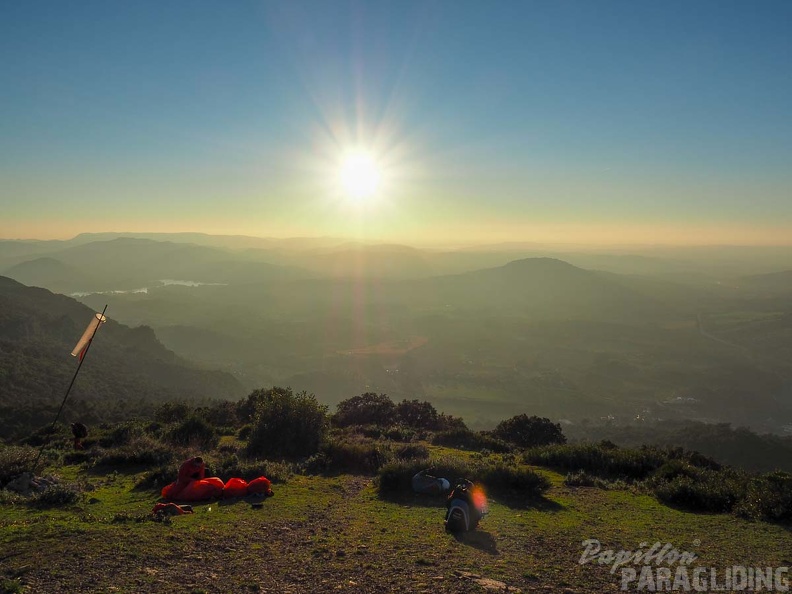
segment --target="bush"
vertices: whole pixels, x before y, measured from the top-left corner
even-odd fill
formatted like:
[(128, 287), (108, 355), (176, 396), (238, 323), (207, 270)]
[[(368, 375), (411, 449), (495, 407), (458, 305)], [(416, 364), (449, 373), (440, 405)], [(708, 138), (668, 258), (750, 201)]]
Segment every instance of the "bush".
[(567, 474), (564, 481), (564, 485), (571, 487), (595, 487), (603, 489), (607, 489), (608, 485), (607, 481), (581, 470)]
[(487, 488), (500, 493), (518, 492), (522, 496), (537, 496), (547, 491), (551, 485), (549, 480), (543, 475), (539, 474), (528, 468), (516, 465), (511, 465), (499, 462), (484, 465), (476, 476)]
[(179, 465), (172, 461), (165, 463), (145, 474), (136, 487), (139, 488), (154, 488), (159, 489), (175, 481), (178, 475)]
[(248, 440), (252, 432), (253, 426), (252, 424), (245, 424), (238, 430), (237, 434), (237, 438), (244, 441)]
[(35, 495), (29, 501), (30, 505), (38, 507), (49, 507), (70, 505), (76, 503), (79, 499), (79, 493), (77, 489), (70, 486), (60, 484), (56, 484)]
[(137, 465), (150, 466), (166, 464), (174, 460), (176, 453), (173, 448), (149, 436), (139, 436), (120, 447), (107, 450), (100, 450), (96, 452), (96, 464), (104, 466), (116, 466)]
[(763, 520), (788, 523), (792, 522), (792, 474), (780, 471), (776, 471), (762, 476), (750, 479), (747, 484), (745, 496), (735, 507), (735, 513), (742, 517), (755, 520)]
[(461, 417), (455, 417), (444, 413), (440, 413), (437, 418), (435, 429), (442, 431), (457, 430), (465, 430), (468, 428)]
[(399, 423), (415, 429), (436, 429), (438, 426), (438, 413), (432, 404), (426, 401), (421, 402), (416, 399), (409, 401), (405, 399), (396, 406), (396, 415)]
[(30, 471), (33, 463), (37, 455), (37, 451), (34, 448), (22, 446), (0, 446), (0, 487), (4, 486), (8, 482), (15, 478), (23, 472)]
[(548, 446), (530, 449), (524, 453), (524, 460), (528, 462), (570, 471), (584, 470), (596, 476), (610, 480), (638, 481), (651, 478), (654, 483), (680, 476), (697, 477), (702, 469), (716, 471), (722, 469), (716, 462), (696, 452), (690, 452), (680, 448), (664, 448), (645, 446), (638, 449), (620, 448), (611, 445), (613, 444), (571, 444)]
[(355, 440), (335, 439), (323, 443), (318, 453), (307, 460), (304, 467), (307, 472), (316, 473), (336, 473), (340, 472), (364, 474), (374, 474), (387, 462), (393, 459), (394, 455), (391, 449), (387, 446), (371, 440)]
[(410, 442), (422, 439), (422, 438), (426, 437), (425, 433), (406, 426), (397, 426), (388, 427), (380, 436), (388, 440), (399, 442)]
[(394, 455), (399, 458), (404, 460), (413, 459), (424, 460), (429, 458), (430, 454), (428, 448), (422, 444), (405, 444), (401, 445), (394, 445), (393, 448)]
[(548, 419), (535, 416), (528, 417), (525, 413), (500, 422), (493, 432), (494, 437), (524, 448), (555, 444), (563, 444), (567, 441), (562, 432), (560, 424), (554, 424)]
[(397, 460), (385, 465), (380, 470), (377, 482), (380, 493), (410, 491), (412, 487), (412, 478), (418, 471), (428, 469), (431, 475), (446, 478), (452, 483), (459, 479), (464, 478), (483, 484), (486, 489), (512, 495), (517, 491), (521, 497), (533, 497), (543, 494), (550, 486), (549, 480), (530, 469), (514, 464), (481, 460), (474, 461), (450, 457), (446, 457), (433, 460)]
[(609, 479), (641, 480), (647, 478), (669, 460), (669, 452), (658, 448), (642, 448), (637, 450), (607, 447), (597, 444), (568, 444), (540, 447), (527, 450), (524, 455), (524, 461), (531, 463), (571, 471), (583, 470), (596, 476)]
[(225, 482), (234, 477), (242, 478), (248, 481), (252, 480), (261, 476), (266, 476), (272, 483), (284, 483), (292, 476), (293, 472), (292, 465), (283, 463), (257, 459), (253, 460), (242, 459), (236, 454), (232, 454), (227, 456), (214, 466), (215, 474)]
[(121, 446), (130, 443), (133, 439), (141, 437), (147, 433), (147, 424), (140, 421), (128, 421), (114, 426), (102, 437), (98, 441), (99, 445), (104, 448), (109, 448)]
[(653, 489), (659, 500), (665, 503), (694, 511), (724, 513), (732, 511), (736, 503), (744, 497), (746, 485), (745, 477), (735, 472), (722, 472), (707, 470), (703, 470), (695, 477), (679, 476), (669, 481), (662, 481)]
[(387, 395), (368, 392), (339, 402), (335, 413), (331, 419), (336, 426), (343, 427), (354, 425), (365, 425), (388, 426), (393, 424), (396, 412), (396, 406)]
[(315, 396), (306, 392), (293, 394), (290, 388), (281, 388), (275, 387), (269, 390), (257, 390), (249, 396), (247, 400), (256, 402), (256, 411), (247, 449), (248, 455), (269, 458), (296, 458), (309, 456), (317, 452), (327, 430), (327, 407), (318, 403)]
[(34, 447), (42, 446), (46, 443), (49, 444), (64, 443), (69, 442), (73, 439), (70, 431), (63, 424), (58, 424), (53, 428), (50, 424), (41, 427), (36, 430), (30, 435), (20, 441), (24, 445), (28, 445)]
[(0, 581), (0, 594), (15, 594), (24, 592), (24, 587), (17, 578), (12, 579), (10, 578), (2, 578)]
[(166, 438), (168, 441), (176, 445), (204, 450), (211, 450), (215, 448), (219, 442), (220, 438), (213, 425), (204, 419), (197, 416), (191, 416), (181, 422), (174, 427), (167, 433)]
[(154, 419), (161, 423), (168, 424), (185, 420), (191, 413), (192, 409), (186, 402), (168, 402), (160, 406), (154, 411)]
[(476, 451), (481, 451), (486, 450), (498, 453), (506, 453), (512, 451), (513, 446), (497, 438), (486, 432), (475, 432), (465, 428), (455, 428), (437, 432), (431, 438), (431, 443), (451, 447)]

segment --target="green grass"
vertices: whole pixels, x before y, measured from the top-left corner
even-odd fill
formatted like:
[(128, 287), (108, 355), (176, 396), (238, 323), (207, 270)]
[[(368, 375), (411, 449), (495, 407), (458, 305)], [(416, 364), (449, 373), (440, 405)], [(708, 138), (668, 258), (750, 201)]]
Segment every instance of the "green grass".
[[(454, 572), (468, 571), (520, 588), (541, 587), (597, 592), (618, 587), (618, 579), (604, 567), (578, 564), (583, 539), (598, 538), (606, 548), (636, 549), (641, 542), (659, 541), (698, 553), (703, 564), (723, 567), (734, 564), (776, 566), (789, 564), (792, 539), (790, 527), (742, 520), (729, 515), (694, 514), (665, 506), (652, 497), (619, 490), (565, 487), (563, 474), (534, 467), (551, 485), (544, 497), (530, 505), (517, 506), (491, 495), (488, 513), (477, 531), (457, 539), (443, 531), (444, 500), (403, 491), (383, 499), (370, 477), (343, 475), (332, 477), (295, 475), (275, 487), (275, 496), (264, 500), (262, 509), (253, 509), (246, 501), (196, 503), (195, 513), (159, 523), (147, 519), (159, 492), (134, 488), (144, 476), (143, 469), (107, 474), (66, 466), (57, 473), (92, 487), (75, 506), (39, 509), (16, 503), (0, 503), (0, 554), (3, 584), (19, 583), (29, 592), (114, 592), (167, 591), (190, 592), (301, 592), (331, 590), (354, 591), (363, 584), (372, 591), (471, 591), (471, 586)], [(432, 456), (456, 455), (475, 459), (476, 454), (432, 447)]]

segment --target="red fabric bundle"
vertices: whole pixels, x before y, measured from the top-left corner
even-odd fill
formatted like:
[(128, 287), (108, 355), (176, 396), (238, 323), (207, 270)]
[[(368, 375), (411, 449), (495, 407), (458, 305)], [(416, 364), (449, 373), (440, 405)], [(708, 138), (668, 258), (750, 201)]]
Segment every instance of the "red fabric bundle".
[(194, 480), (182, 488), (178, 489), (178, 483), (173, 483), (163, 488), (161, 494), (164, 499), (176, 499), (182, 501), (197, 501), (218, 498), (222, 495), (224, 486), (223, 481), (217, 476), (198, 480)]
[(269, 496), (273, 495), (271, 487), (271, 482), (265, 476), (261, 476), (248, 483), (247, 488), (247, 494), (250, 495), (262, 493)]
[(232, 478), (225, 484), (222, 495), (224, 499), (239, 497), (245, 497), (248, 493), (248, 483), (244, 479), (238, 478)]

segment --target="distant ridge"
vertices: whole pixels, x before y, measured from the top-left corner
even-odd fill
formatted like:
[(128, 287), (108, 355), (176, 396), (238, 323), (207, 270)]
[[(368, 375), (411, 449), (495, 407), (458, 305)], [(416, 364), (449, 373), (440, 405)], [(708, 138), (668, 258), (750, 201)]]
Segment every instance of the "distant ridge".
[(456, 275), (437, 277), (426, 281), (426, 289), (435, 291), (437, 296), (459, 307), (481, 307), (491, 305), (539, 316), (578, 318), (594, 317), (608, 319), (650, 315), (656, 315), (663, 311), (654, 301), (612, 280), (610, 276), (579, 268), (559, 259), (542, 257), (516, 260), (499, 267), (483, 269)]
[(62, 293), (67, 293), (82, 290), (90, 290), (91, 281), (90, 277), (77, 268), (66, 264), (54, 257), (42, 257), (26, 261), (11, 267), (4, 271), (4, 275), (26, 285), (34, 287), (44, 287)]

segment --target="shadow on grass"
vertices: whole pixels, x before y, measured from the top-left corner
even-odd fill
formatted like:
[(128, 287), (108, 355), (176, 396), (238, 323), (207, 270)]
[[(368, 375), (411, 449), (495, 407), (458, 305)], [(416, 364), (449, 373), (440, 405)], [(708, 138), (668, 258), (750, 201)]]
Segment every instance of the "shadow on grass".
[[(502, 493), (496, 498), (490, 499), (511, 509), (534, 510), (551, 513), (556, 513), (565, 509), (564, 505), (542, 496), (533, 496), (527, 497), (518, 493), (513, 492), (509, 493)], [(446, 495), (435, 495), (419, 494), (409, 491), (392, 491), (388, 492), (379, 492), (379, 498), (384, 501), (405, 506), (420, 507), (445, 508), (447, 499)]]
[(565, 509), (564, 505), (540, 495), (525, 496), (514, 492), (501, 494), (492, 500), (512, 509), (529, 510), (534, 510), (551, 513), (556, 513)]
[(446, 500), (446, 496), (440, 495), (417, 494), (410, 491), (391, 491), (387, 492), (379, 492), (378, 495), (381, 500), (404, 506), (418, 507), (445, 508)]
[(250, 496), (221, 499), (217, 501), (217, 505), (222, 507), (229, 506), (233, 506), (241, 504), (250, 506), (253, 509), (261, 509), (269, 497), (254, 495), (248, 495)]
[(494, 538), (489, 532), (478, 529), (468, 532), (454, 533), (455, 540), (461, 544), (472, 547), (494, 556), (499, 555), (496, 542)]

